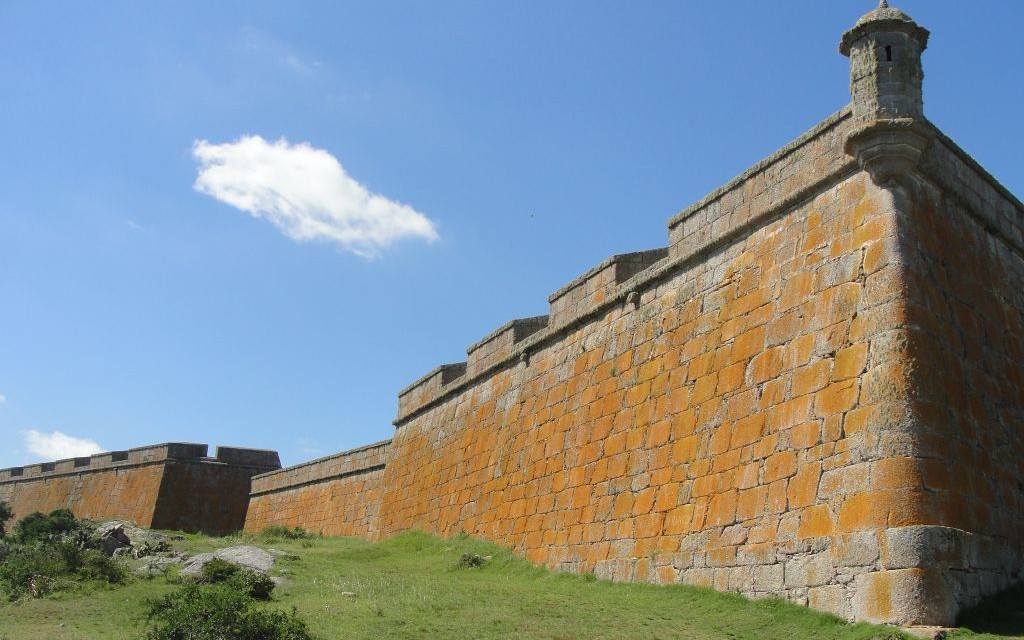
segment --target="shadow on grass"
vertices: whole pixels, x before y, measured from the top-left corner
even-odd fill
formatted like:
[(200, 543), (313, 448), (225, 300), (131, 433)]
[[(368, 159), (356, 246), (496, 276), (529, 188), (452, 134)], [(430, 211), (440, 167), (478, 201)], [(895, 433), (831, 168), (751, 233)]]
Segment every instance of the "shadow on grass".
[(968, 629), (976, 633), (985, 633), (993, 635), (1012, 636), (1024, 636), (1024, 584), (1020, 584), (986, 600), (975, 607), (963, 611), (958, 618), (958, 626)]

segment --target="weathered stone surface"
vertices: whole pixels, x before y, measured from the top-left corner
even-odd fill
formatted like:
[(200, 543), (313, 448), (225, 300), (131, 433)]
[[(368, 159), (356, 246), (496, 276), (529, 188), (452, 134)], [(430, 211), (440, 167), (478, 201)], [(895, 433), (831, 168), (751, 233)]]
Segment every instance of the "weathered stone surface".
[(258, 532), (270, 526), (301, 527), (309, 531), (331, 535), (374, 537), (377, 533), (377, 521), (381, 504), (383, 468), (386, 463), (390, 441), (385, 441), (289, 468), (256, 476), (252, 482), (252, 490), (244, 530)]
[(0, 470), (0, 498), (12, 506), (16, 520), (36, 511), (46, 512), (62, 508), (70, 509), (77, 517), (96, 519), (116, 518), (137, 523), (144, 527), (224, 534), (239, 530), (244, 524), (248, 501), (250, 476), (281, 466), (277, 454), (272, 452), (222, 447), (226, 459), (206, 457), (207, 446), (187, 443), (167, 443), (120, 452), (110, 452), (28, 467)]
[(969, 534), (961, 530), (947, 527), (931, 526), (911, 526), (891, 529), (885, 531), (886, 546), (885, 569), (897, 569), (918, 567), (923, 568), (962, 568), (968, 566)]
[(860, 575), (855, 580), (856, 590), (853, 600), (853, 608), (860, 618), (871, 622), (906, 625), (921, 625), (952, 626), (955, 621), (957, 606), (954, 596), (941, 572), (914, 568), (874, 572)]
[[(852, 104), (669, 221), (669, 248), (612, 257), (551, 296), (551, 316), (511, 322), (469, 349), (467, 362), (442, 365), (399, 393), (395, 439), (254, 478), (246, 529), (278, 525), (374, 538), (416, 528), (447, 536), (465, 532), (498, 541), (536, 563), (611, 579), (699, 584), (759, 596), (774, 594), (846, 617), (898, 624), (948, 624), (958, 610), (1024, 577), (1024, 466), (1024, 372), (1024, 206), (922, 116), (919, 56), (928, 34), (899, 12), (885, 8), (867, 15), (843, 40), (851, 60)], [(184, 514), (180, 522), (223, 521), (193, 500), (225, 477), (202, 465), (161, 463), (199, 459), (206, 447), (182, 444), (0, 471), (0, 498), (51, 508), (73, 502), (156, 525), (161, 509)], [(238, 474), (224, 483), (234, 491), (249, 479)], [(80, 466), (89, 466), (93, 479), (83, 484)], [(233, 461), (261, 458), (230, 452)]]
[(203, 553), (195, 555), (185, 561), (180, 572), (181, 576), (197, 576), (201, 574), (203, 566), (215, 558), (243, 567), (263, 572), (269, 571), (273, 567), (275, 560), (274, 555), (268, 551), (260, 548), (246, 545), (240, 545), (223, 548), (211, 553)]
[[(670, 220), (668, 252), (644, 255), (627, 274), (617, 272), (622, 255), (605, 262), (552, 296), (552, 318), (517, 334), (515, 322), (471, 348), (470, 362), (442, 366), (400, 393), (396, 437), (376, 463), (358, 451), (256, 480), (249, 529), (277, 523), (385, 536), (414, 527), (449, 536), (464, 531), (506, 543), (531, 561), (614, 580), (678, 581), (757, 595), (775, 594), (850, 618), (945, 623), (953, 612), (1020, 576), (1024, 552), (1015, 537), (1023, 524), (1019, 449), (1024, 380), (1015, 363), (1024, 358), (1024, 209), (921, 115), (919, 64), (922, 32), (867, 19), (850, 32), (854, 104)], [(321, 468), (341, 464), (349, 475), (335, 478)], [(905, 89), (888, 81), (897, 76), (912, 82)], [(885, 60), (887, 45), (899, 59)]]

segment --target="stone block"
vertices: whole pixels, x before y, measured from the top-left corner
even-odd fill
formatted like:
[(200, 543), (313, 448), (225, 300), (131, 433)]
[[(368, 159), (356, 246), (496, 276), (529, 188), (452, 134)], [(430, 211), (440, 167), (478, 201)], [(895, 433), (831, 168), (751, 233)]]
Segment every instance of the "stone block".
[(833, 561), (836, 566), (845, 568), (867, 566), (874, 566), (880, 556), (880, 552), (877, 534), (873, 531), (865, 531), (835, 536), (832, 541), (831, 552), (833, 557)]
[(828, 584), (833, 580), (835, 573), (830, 556), (827, 552), (821, 552), (809, 555), (791, 558), (785, 562), (785, 587), (790, 588), (797, 588), (818, 586)]
[(825, 585), (811, 588), (807, 591), (808, 605), (812, 608), (832, 614), (842, 619), (847, 620), (851, 619), (851, 604), (844, 585)]
[(882, 624), (953, 626), (958, 608), (952, 594), (952, 590), (944, 579), (942, 572), (935, 570), (911, 569), (900, 569), (867, 573), (856, 576), (854, 583), (855, 592), (852, 601), (852, 613), (856, 619)]
[(963, 569), (968, 568), (968, 552), (971, 547), (970, 540), (973, 536), (962, 530), (938, 526), (908, 526), (885, 530), (886, 551), (883, 562), (884, 569), (928, 568)]
[(769, 564), (752, 567), (752, 582), (754, 591), (768, 593), (780, 593), (784, 586), (784, 564)]

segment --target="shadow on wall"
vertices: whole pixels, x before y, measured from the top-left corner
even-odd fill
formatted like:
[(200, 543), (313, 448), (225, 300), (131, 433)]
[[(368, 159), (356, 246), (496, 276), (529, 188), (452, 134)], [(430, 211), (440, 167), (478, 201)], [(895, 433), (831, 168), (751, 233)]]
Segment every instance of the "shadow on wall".
[(976, 607), (966, 610), (958, 617), (957, 625), (976, 633), (985, 633), (998, 636), (1011, 637), (1024, 636), (1024, 584), (1020, 584), (984, 601)]

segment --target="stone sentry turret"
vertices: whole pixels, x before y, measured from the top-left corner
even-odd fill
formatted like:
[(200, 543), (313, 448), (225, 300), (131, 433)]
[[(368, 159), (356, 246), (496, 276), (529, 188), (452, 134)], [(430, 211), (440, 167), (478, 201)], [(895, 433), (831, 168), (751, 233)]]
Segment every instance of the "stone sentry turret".
[(931, 128), (924, 123), (922, 88), (923, 74), (921, 55), (927, 46), (929, 33), (905, 13), (882, 0), (878, 8), (861, 17), (843, 36), (838, 50), (851, 61), (851, 89), (853, 116), (859, 126), (847, 137), (846, 152), (855, 157), (878, 185), (895, 182), (915, 167), (931, 138)]

